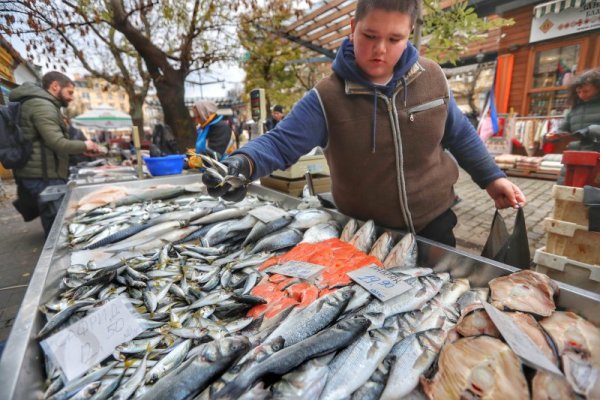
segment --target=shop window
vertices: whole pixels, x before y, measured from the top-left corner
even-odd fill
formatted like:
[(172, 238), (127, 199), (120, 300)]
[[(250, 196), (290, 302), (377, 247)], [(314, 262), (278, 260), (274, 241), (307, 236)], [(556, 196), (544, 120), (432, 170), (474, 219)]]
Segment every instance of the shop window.
[(560, 43), (549, 43), (538, 45), (532, 48), (530, 54), (526, 86), (527, 97), (522, 110), (523, 115), (538, 116), (560, 116), (565, 114), (569, 107), (568, 102), (568, 87), (578, 73), (584, 70), (585, 61), (588, 56), (589, 37), (565, 40)]
[(537, 52), (534, 69), (533, 88), (559, 87), (568, 85), (571, 78), (576, 73), (577, 67), (579, 61), (580, 45), (576, 45), (566, 46)]

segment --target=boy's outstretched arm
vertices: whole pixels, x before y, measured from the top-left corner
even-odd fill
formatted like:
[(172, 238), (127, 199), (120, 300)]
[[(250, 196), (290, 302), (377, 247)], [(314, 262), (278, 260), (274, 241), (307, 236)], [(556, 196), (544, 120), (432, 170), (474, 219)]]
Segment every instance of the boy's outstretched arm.
[(514, 184), (506, 178), (500, 178), (493, 181), (487, 185), (486, 190), (490, 197), (494, 200), (496, 208), (501, 209), (512, 207), (514, 208), (525, 205), (526, 199), (521, 190)]

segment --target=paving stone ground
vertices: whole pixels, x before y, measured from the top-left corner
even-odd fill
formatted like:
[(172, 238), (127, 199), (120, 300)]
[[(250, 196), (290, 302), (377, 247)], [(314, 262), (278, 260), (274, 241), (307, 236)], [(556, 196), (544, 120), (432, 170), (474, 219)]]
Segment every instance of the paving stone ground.
[[(2, 180), (6, 194), (0, 197), (0, 342), (6, 341), (33, 271), (37, 263), (44, 241), (43, 232), (39, 218), (26, 224), (10, 203), (16, 197), (16, 187), (13, 180)], [(457, 241), (457, 247), (474, 254), (480, 254), (488, 235), (494, 212), (494, 205), (486, 192), (473, 183), (465, 172), (461, 171), (460, 177), (455, 189), (461, 200), (453, 209), (458, 217), (458, 224), (455, 230)], [(527, 223), (529, 243), (532, 257), (536, 249), (545, 246), (543, 221), (552, 211), (553, 203), (551, 191), (554, 182), (523, 178), (511, 178), (525, 193), (529, 204), (524, 209)], [(515, 210), (504, 210), (503, 214), (510, 232), (514, 222)]]

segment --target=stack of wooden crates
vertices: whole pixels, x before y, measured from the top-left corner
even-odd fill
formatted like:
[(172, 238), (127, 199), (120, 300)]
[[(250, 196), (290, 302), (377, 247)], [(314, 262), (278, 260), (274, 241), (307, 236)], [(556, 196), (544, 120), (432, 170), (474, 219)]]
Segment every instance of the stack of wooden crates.
[(289, 194), (296, 197), (301, 196), (303, 188), (306, 183), (305, 174), (309, 171), (312, 176), (313, 186), (316, 193), (331, 192), (331, 183), (328, 165), (324, 155), (307, 155), (300, 158), (297, 163), (285, 170), (279, 170), (275, 171), (269, 176), (260, 179), (261, 185)]
[(600, 232), (589, 232), (589, 224), (588, 209), (583, 203), (583, 188), (554, 185), (553, 190), (554, 206), (552, 218), (545, 218), (545, 228), (547, 236), (546, 247), (536, 250), (533, 261), (537, 264), (536, 271), (545, 273), (553, 279), (596, 292), (600, 292)]

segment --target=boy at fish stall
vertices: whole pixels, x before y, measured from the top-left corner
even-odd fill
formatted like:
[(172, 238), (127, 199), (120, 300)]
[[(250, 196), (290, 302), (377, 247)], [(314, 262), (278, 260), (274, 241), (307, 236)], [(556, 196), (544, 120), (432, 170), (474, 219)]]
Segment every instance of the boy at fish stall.
[[(452, 230), (458, 221), (451, 208), (455, 198), (453, 187), (458, 178), (458, 163), (494, 201), (497, 208), (514, 207), (525, 204), (525, 197), (519, 188), (508, 180), (489, 154), (472, 126), (457, 107), (442, 70), (438, 64), (419, 55), (418, 50), (408, 41), (422, 3), (418, 0), (358, 0), (354, 17), (350, 21), (351, 33), (338, 50), (332, 66), (333, 73), (322, 80), (297, 103), (286, 118), (267, 134), (250, 142), (224, 161), (231, 176), (240, 174), (252, 179), (267, 175), (274, 170), (287, 168), (317, 145), (323, 147), (330, 168), (333, 196), (338, 209), (346, 215), (363, 220), (371, 219), (381, 226), (406, 230), (451, 246), (456, 245)], [(224, 200), (239, 201), (245, 196), (246, 188), (223, 185), (215, 178), (204, 173), (203, 180), (212, 196), (222, 196)]]

